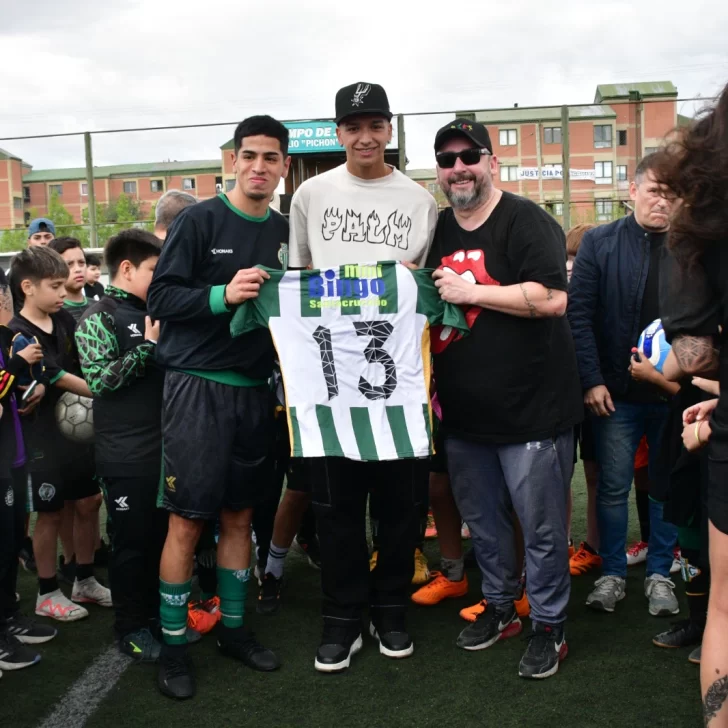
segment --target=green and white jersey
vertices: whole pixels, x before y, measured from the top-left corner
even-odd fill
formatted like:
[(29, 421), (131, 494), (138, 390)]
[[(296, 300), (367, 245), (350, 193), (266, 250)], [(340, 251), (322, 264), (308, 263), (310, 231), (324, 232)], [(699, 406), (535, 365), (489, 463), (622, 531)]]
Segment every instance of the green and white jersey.
[(432, 416), (430, 406), (430, 325), (440, 324), (467, 331), (464, 315), (459, 308), (442, 301), (428, 269), (413, 271), (393, 261), (343, 266), (327, 270), (281, 271), (264, 268), (271, 277), (261, 287), (259, 296), (242, 304), (231, 321), (231, 335), (238, 336), (259, 327), (269, 328), (276, 347), (283, 377), (293, 457), (341, 456), (354, 460), (370, 461), (425, 457), (432, 453)]

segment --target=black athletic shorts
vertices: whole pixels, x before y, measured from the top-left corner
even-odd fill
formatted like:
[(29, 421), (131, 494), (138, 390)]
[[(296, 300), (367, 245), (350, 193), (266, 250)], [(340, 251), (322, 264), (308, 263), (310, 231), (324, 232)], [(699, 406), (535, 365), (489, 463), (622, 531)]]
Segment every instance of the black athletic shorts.
[(96, 495), (101, 491), (95, 475), (95, 465), (92, 457), (87, 461), (78, 461), (57, 469), (33, 471), (30, 474), (30, 497), (27, 510), (35, 512), (59, 512), (64, 506), (65, 501), (75, 501)]
[(160, 501), (162, 507), (185, 518), (210, 520), (217, 517), (221, 509), (237, 511), (253, 507), (264, 499), (266, 490), (273, 481), (273, 404), (268, 386), (240, 387), (223, 384), (177, 371), (167, 371), (165, 378), (162, 417), (162, 429), (164, 449), (164, 477)]
[(434, 444), (435, 453), (430, 457), (430, 472), (438, 474), (448, 474), (448, 465), (443, 433), (441, 425), (435, 423)]
[(596, 461), (596, 452), (591, 415), (586, 413), (584, 420), (574, 428), (574, 463), (577, 463), (577, 442), (582, 461)]
[(288, 422), (285, 411), (281, 411), (276, 418), (275, 469), (279, 476), (278, 483), (282, 486), (282, 478), (285, 473), (286, 489), (304, 493), (311, 493), (311, 482), (308, 476), (308, 470), (304, 458), (292, 458)]
[(715, 527), (724, 534), (728, 534), (728, 462), (709, 459), (708, 470), (709, 477), (708, 492), (708, 517)]

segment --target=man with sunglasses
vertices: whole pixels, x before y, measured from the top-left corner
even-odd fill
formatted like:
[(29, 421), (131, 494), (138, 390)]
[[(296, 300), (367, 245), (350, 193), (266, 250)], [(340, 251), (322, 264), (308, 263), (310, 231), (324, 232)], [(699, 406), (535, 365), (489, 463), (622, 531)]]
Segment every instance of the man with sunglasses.
[(574, 347), (565, 315), (567, 300), (566, 253), (564, 231), (550, 215), (529, 200), (495, 188), (493, 180), (499, 166), (485, 125), (459, 118), (438, 131), (435, 142), (438, 182), (452, 207), (441, 212), (428, 261), (443, 300), (464, 306), (472, 333), (459, 339), (446, 329), (433, 338), (434, 365), (452, 487), (462, 517), (469, 526), (482, 578), (484, 610), (459, 636), (457, 646), (472, 651), (487, 648), (499, 640), (518, 634), (523, 629), (513, 604), (520, 575), (517, 570), (512, 517), (513, 510), (522, 525), (533, 633), (519, 667), (521, 677), (544, 678), (554, 674), (567, 652), (564, 627), (570, 590), (567, 526), (567, 497), (573, 466), (573, 426), (582, 419), (583, 410)]

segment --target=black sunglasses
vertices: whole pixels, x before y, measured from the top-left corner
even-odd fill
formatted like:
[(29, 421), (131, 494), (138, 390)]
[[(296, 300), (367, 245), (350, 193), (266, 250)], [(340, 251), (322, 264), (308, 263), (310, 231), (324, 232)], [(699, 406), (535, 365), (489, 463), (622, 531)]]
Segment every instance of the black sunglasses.
[(449, 169), (454, 167), (458, 158), (467, 166), (471, 166), (475, 165), (480, 161), (480, 157), (486, 155), (491, 155), (490, 151), (486, 149), (471, 148), (456, 152), (441, 152), (436, 154), (436, 160), (439, 167), (445, 169)]

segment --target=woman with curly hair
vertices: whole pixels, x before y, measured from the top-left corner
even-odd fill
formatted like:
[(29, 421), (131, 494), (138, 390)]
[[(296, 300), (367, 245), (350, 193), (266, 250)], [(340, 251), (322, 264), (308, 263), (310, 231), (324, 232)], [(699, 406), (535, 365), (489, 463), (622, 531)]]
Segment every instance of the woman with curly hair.
[[(670, 234), (669, 251), (663, 262), (660, 303), (663, 325), (682, 373), (720, 380), (721, 397), (711, 413), (685, 411), (684, 423), (691, 426), (694, 445), (702, 445), (710, 436), (708, 503), (710, 564), (712, 580), (701, 662), (701, 685), (705, 722), (712, 728), (728, 727), (728, 536), (728, 346), (725, 341), (728, 330), (728, 89), (727, 85), (714, 106), (704, 112), (692, 126), (680, 133), (668, 148), (657, 177), (678, 200)], [(670, 372), (670, 378), (678, 379), (681, 372)]]

